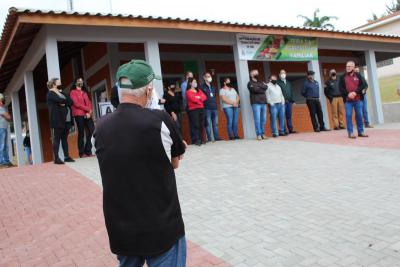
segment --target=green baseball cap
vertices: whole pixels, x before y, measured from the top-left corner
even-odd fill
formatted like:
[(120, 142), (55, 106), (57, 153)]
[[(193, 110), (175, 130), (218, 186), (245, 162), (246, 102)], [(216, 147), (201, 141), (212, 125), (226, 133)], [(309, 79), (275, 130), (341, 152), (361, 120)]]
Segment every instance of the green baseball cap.
[(141, 88), (147, 85), (155, 79), (161, 80), (161, 76), (155, 74), (152, 68), (148, 63), (143, 60), (138, 60), (134, 59), (127, 63), (120, 66), (117, 72), (116, 77), (118, 81), (122, 78), (126, 78), (130, 80), (132, 85), (123, 84), (119, 84), (120, 88), (135, 89)]

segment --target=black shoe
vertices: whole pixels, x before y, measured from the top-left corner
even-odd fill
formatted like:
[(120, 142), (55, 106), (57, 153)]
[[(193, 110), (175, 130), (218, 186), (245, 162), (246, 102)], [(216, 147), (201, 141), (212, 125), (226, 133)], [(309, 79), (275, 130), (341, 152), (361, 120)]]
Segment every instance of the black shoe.
[(232, 137), (229, 137), (229, 140), (234, 140), (236, 138)]
[(220, 138), (216, 138), (215, 141), (222, 141), (224, 140)]
[(201, 144), (201, 141), (197, 141), (195, 144), (198, 146), (201, 146), (202, 142)]
[(315, 129), (314, 132), (320, 132), (320, 129)]
[(70, 157), (66, 157), (64, 160), (64, 162), (75, 162), (75, 160)]
[(57, 159), (54, 160), (54, 164), (59, 164), (57, 165), (65, 164), (62, 160), (57, 158)]
[(285, 133), (279, 133), (279, 136), (287, 136), (287, 134)]
[(273, 134), (272, 136), (275, 138), (279, 137), (278, 136), (278, 134)]
[(334, 127), (334, 130), (340, 130), (340, 128), (338, 127)]
[(237, 140), (241, 138), (239, 136), (235, 136), (234, 139)]
[(341, 130), (346, 129), (344, 126), (339, 126), (340, 131)]
[(322, 128), (321, 131), (330, 131), (330, 129), (324, 128)]
[(292, 134), (296, 134), (298, 132), (294, 130), (290, 130), (289, 133)]

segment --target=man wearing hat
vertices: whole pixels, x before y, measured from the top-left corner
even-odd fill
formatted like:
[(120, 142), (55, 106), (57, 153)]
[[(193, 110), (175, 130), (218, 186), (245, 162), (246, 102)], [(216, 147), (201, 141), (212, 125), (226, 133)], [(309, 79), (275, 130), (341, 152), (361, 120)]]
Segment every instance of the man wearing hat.
[(133, 60), (119, 67), (117, 74), (120, 103), (116, 111), (103, 117), (99, 120), (94, 134), (96, 153), (99, 163), (103, 187), (103, 208), (106, 226), (108, 233), (111, 251), (116, 254), (121, 266), (142, 266), (146, 262), (148, 266), (185, 266), (186, 258), (186, 243), (184, 226), (177, 191), (174, 169), (178, 167), (179, 163), (185, 151), (186, 145), (182, 139), (177, 128), (168, 113), (160, 110), (153, 110), (145, 108), (151, 100), (154, 79), (161, 79), (144, 60)]
[(0, 168), (5, 167), (9, 167), (13, 166), (9, 159), (8, 148), (8, 130), (9, 122), (11, 121), (11, 117), (7, 110), (5, 106), (5, 99), (4, 95), (0, 93)]
[[(302, 96), (306, 98), (306, 103), (309, 110), (310, 115), (313, 128), (315, 132), (328, 131), (325, 127), (323, 119), (323, 114), (319, 97), (319, 83), (314, 78), (315, 71), (311, 70), (307, 72), (307, 77), (304, 83), (303, 89), (301, 92)], [(317, 122), (316, 116), (319, 120)]]

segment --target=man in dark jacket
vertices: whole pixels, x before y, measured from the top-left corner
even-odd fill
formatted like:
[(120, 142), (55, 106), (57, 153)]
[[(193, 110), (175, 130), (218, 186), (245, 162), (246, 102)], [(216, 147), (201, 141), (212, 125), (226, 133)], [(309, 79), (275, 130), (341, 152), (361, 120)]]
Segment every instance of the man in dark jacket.
[(330, 78), (325, 82), (325, 86), (324, 91), (325, 95), (329, 100), (331, 104), (332, 112), (334, 126), (334, 130), (345, 129), (344, 124), (344, 103), (343, 98), (341, 92), (339, 88), (339, 82), (337, 78), (336, 70), (332, 69), (330, 72)]
[(359, 137), (369, 137), (364, 132), (362, 117), (362, 105), (361, 101), (363, 90), (367, 87), (362, 76), (354, 71), (355, 67), (355, 61), (348, 61), (346, 64), (346, 73), (340, 77), (339, 82), (339, 87), (341, 91), (343, 98), (345, 102), (346, 118), (348, 137), (355, 140), (356, 136), (353, 133), (353, 125), (352, 120), (353, 108), (355, 113), (357, 128)]
[(268, 139), (265, 135), (266, 111), (266, 102), (267, 104), (266, 95), (266, 91), (268, 87), (267, 83), (264, 82), (259, 79), (259, 75), (258, 70), (252, 70), (250, 73), (250, 80), (247, 86), (250, 93), (250, 101), (252, 106), (257, 140)]
[(293, 97), (292, 85), (291, 84), (286, 78), (287, 72), (283, 69), (281, 70), (280, 71), (279, 78), (277, 82), (280, 87), (281, 87), (283, 95), (285, 99), (285, 115), (286, 121), (287, 133), (297, 133), (295, 132), (297, 131), (293, 130), (292, 119), (292, 105), (295, 103)]
[[(302, 96), (306, 98), (306, 103), (309, 110), (310, 116), (314, 131), (316, 132), (325, 131), (329, 131), (325, 127), (323, 119), (323, 114), (321, 104), (319, 98), (320, 97), (319, 92), (320, 84), (314, 78), (315, 71), (311, 70), (307, 72), (307, 77), (301, 92)], [(319, 118), (317, 122), (316, 116)]]
[[(201, 86), (201, 90), (203, 91), (207, 98), (204, 102), (205, 114), (206, 114), (205, 119), (205, 125), (207, 137), (208, 141), (220, 141), (218, 130), (218, 115), (215, 88), (211, 85), (212, 77), (210, 73), (206, 72), (203, 76), (204, 82)], [(213, 132), (213, 138), (211, 135), (211, 127)]]

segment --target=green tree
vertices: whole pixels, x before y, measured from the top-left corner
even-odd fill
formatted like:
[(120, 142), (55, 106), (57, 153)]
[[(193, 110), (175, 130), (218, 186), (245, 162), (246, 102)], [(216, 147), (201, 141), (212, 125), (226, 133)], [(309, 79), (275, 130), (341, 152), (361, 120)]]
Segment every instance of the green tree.
[(400, 0), (396, 0), (396, 1), (393, 0), (391, 4), (387, 5), (386, 4), (387, 13), (390, 14), (391, 14), (397, 11), (400, 11)]
[(334, 30), (335, 26), (329, 22), (334, 19), (338, 19), (337, 17), (333, 16), (321, 16), (321, 17), (317, 14), (321, 11), (318, 9), (316, 9), (313, 14), (313, 17), (311, 18), (302, 15), (298, 15), (298, 18), (302, 18), (304, 21), (303, 26), (314, 27), (315, 27)]

